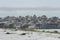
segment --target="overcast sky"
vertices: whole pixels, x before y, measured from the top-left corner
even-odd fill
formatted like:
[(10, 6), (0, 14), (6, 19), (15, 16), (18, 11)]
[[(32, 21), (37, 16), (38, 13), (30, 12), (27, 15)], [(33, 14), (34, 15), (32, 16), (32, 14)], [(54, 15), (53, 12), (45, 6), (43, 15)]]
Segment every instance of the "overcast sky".
[(0, 7), (60, 7), (60, 0), (0, 0)]
[[(34, 7), (50, 7), (50, 8), (60, 8), (60, 0), (0, 0), (0, 7), (17, 7), (17, 8), (27, 8), (27, 7), (30, 8), (33, 7), (34, 8)], [(50, 11), (49, 12), (46, 12), (45, 13), (43, 12), (43, 13), (40, 13), (40, 15), (44, 15), (44, 14), (48, 16), (52, 16), (54, 15), (59, 17), (60, 12), (50, 12)], [(7, 16), (7, 15), (11, 15), (11, 13), (0, 13), (0, 16)], [(12, 13), (13, 14), (16, 15), (17, 13)], [(21, 15), (21, 13), (17, 15)], [(38, 16), (39, 14), (37, 14)], [(26, 13), (25, 13), (26, 16)], [(52, 13), (54, 13), (52, 14)], [(32, 13), (31, 13), (32, 14)], [(36, 13), (35, 13), (36, 14)], [(56, 13), (56, 14), (55, 13)], [(23, 15), (23, 14), (22, 14)]]

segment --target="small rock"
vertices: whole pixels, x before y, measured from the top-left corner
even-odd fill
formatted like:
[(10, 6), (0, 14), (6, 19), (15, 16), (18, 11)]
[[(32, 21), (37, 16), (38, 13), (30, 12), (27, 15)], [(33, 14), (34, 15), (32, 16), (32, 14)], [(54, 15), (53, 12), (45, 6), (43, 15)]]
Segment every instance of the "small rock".
[(27, 36), (30, 37), (32, 36)]
[(22, 33), (21, 35), (26, 35), (26, 33)]
[(13, 33), (6, 32), (6, 34), (11, 34)]
[(60, 38), (59, 36), (58, 38)]

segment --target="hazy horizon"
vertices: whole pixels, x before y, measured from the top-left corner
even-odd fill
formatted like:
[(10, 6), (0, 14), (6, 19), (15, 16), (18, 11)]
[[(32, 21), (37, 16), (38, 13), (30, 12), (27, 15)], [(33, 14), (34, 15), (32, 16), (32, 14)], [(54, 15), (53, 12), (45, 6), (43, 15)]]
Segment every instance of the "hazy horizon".
[(35, 15), (39, 16), (46, 15), (48, 17), (54, 17), (52, 16), (60, 17), (59, 13), (60, 15), (60, 11), (52, 10), (54, 11), (43, 10), (45, 11), (41, 10), (0, 10), (0, 17), (11, 16), (24, 16), (28, 15), (31, 16), (35, 14)]
[[(60, 0), (0, 0), (0, 17), (5, 17), (5, 16), (26, 16), (26, 15), (33, 15), (36, 14), (37, 16), (42, 16), (42, 15), (45, 15), (49, 17), (52, 17), (52, 16), (57, 16), (57, 17), (60, 17)], [(19, 10), (15, 10), (20, 8), (26, 8), (26, 9), (23, 9), (23, 10), (25, 10), (25, 11), (22, 11), (22, 9), (20, 11)], [(33, 11), (36, 10), (36, 7), (38, 10), (37, 11)], [(31, 8), (34, 8), (31, 10)], [(26, 10), (28, 10), (27, 12)], [(7, 9), (7, 8), (9, 8)], [(15, 9), (15, 8), (17, 8)], [(10, 8), (10, 9), (9, 9)], [(27, 9), (28, 8), (28, 9)], [(30, 8), (30, 9), (29, 9)], [(13, 9), (14, 9), (14, 10)], [(33, 9), (34, 9), (34, 10)], [(29, 11), (30, 10), (30, 11)], [(42, 11), (41, 11), (42, 10)]]

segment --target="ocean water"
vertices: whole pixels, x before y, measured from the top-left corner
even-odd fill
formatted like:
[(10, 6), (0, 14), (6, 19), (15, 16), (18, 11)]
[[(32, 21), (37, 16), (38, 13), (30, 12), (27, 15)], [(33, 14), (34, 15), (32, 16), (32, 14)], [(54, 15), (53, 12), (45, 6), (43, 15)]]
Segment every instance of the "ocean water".
[(41, 10), (0, 10), (0, 17), (11, 16), (24, 16), (28, 15), (31, 16), (35, 14), (35, 15), (39, 16), (46, 15), (47, 17), (51, 17), (55, 16), (60, 17), (60, 10), (45, 10), (47, 11)]

